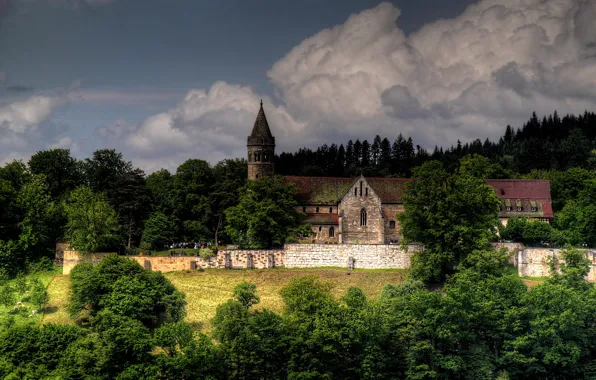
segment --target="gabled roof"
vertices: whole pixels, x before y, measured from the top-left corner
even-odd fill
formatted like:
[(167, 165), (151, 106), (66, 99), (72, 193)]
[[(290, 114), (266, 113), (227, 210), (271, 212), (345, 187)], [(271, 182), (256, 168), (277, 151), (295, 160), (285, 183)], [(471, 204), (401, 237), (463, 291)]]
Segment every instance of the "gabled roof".
[[(524, 211), (518, 213), (524, 216), (534, 217), (553, 218), (549, 181), (543, 180), (534, 180), (504, 179), (494, 180), (485, 180), (495, 191), (498, 197), (508, 206), (522, 204)], [(338, 204), (357, 179), (351, 178), (327, 177), (311, 177), (289, 176), (285, 179), (297, 186), (299, 192), (295, 195), (299, 204), (330, 205)], [(414, 180), (410, 178), (364, 178), (381, 200), (381, 203), (402, 203), (402, 199), (407, 183)], [(510, 212), (501, 211), (501, 216), (516, 216), (516, 207)], [(536, 207), (532, 204), (537, 204), (538, 209), (535, 213), (530, 212), (531, 207)]]
[(514, 179), (487, 179), (486, 182), (495, 189), (497, 196), (502, 199), (551, 199), (550, 190), (550, 184), (548, 180), (536, 180)]
[(264, 111), (262, 102), (261, 100), (260, 108), (257, 115), (253, 128), (251, 135), (248, 138), (249, 144), (250, 142), (261, 143), (263, 138), (265, 139), (265, 143), (270, 144), (274, 143), (274, 139), (269, 127)]
[(292, 183), (299, 189), (295, 196), (300, 204), (337, 205), (345, 194), (350, 188), (355, 179), (351, 178), (327, 177), (313, 177), (291, 176), (286, 176), (285, 180)]
[[(356, 179), (352, 178), (326, 177), (310, 177), (288, 176), (286, 180), (295, 184), (299, 190), (296, 196), (297, 200), (302, 204), (338, 204), (350, 188)], [(363, 177), (375, 193), (380, 198), (382, 203), (401, 203), (401, 197), (408, 182), (412, 181), (412, 179), (402, 178), (373, 178)]]

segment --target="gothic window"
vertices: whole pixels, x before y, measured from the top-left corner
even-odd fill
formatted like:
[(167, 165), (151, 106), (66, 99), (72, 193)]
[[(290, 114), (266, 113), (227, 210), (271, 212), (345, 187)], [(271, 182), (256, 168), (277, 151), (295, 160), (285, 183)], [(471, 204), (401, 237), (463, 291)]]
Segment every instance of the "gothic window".
[(360, 196), (362, 196), (362, 191), (363, 185), (362, 181), (360, 181)]
[(392, 220), (389, 223), (389, 228), (391, 229), (395, 229), (396, 227), (396, 222)]
[(264, 154), (263, 158), (263, 162), (268, 162), (268, 156), (265, 152)]
[(263, 138), (261, 138), (261, 143), (264, 144), (265, 143), (265, 139)]
[(319, 213), (320, 211), (319, 207), (316, 207), (316, 213)]
[(334, 227), (330, 227), (329, 230), (329, 237), (334, 237)]
[(260, 153), (255, 153), (255, 162), (260, 162)]
[(357, 196), (357, 188), (354, 188), (354, 196)]
[(333, 213), (333, 209), (331, 206), (329, 209), (329, 213)]
[(319, 232), (323, 231), (322, 230), (322, 226), (319, 226)]
[(369, 194), (369, 190), (367, 187), (365, 190), (365, 195), (368, 196)]
[(365, 209), (363, 209), (361, 210), (360, 221), (360, 225), (362, 226), (366, 226), (367, 224), (367, 213)]

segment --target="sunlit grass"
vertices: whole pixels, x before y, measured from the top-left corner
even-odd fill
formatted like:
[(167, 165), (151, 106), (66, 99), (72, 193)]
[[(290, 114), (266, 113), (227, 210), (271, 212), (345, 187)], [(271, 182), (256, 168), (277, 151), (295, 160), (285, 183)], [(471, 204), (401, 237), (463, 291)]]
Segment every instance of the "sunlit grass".
[[(203, 271), (181, 272), (171, 272), (165, 274), (179, 290), (186, 294), (187, 306), (187, 314), (186, 321), (198, 328), (210, 329), (210, 320), (215, 314), (217, 307), (232, 297), (234, 287), (243, 281), (255, 283), (261, 300), (259, 307), (266, 308), (279, 313), (283, 311), (283, 302), (279, 294), (280, 289), (289, 283), (293, 278), (314, 275), (325, 281), (329, 281), (334, 284), (333, 295), (338, 298), (344, 295), (349, 287), (360, 287), (369, 298), (376, 298), (386, 284), (397, 284), (404, 281), (407, 271), (403, 270), (359, 270), (348, 273), (345, 269), (326, 269), (235, 270), (211, 269)], [(72, 323), (66, 308), (68, 300), (69, 276), (56, 275), (47, 288), (50, 295), (50, 301), (47, 308), (48, 312), (44, 315), (43, 323)]]

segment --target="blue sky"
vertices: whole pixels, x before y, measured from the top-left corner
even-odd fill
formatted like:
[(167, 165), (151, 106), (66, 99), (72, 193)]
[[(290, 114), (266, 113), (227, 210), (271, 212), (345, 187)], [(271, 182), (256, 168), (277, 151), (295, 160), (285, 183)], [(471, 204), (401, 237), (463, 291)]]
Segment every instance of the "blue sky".
[(370, 0), (283, 1), (265, 0), (0, 0), (0, 162), (24, 158), (41, 149), (63, 146), (82, 158), (97, 148), (116, 148), (148, 172), (163, 167), (172, 169), (189, 157), (212, 161), (244, 155), (244, 137), (250, 131), (261, 97), (279, 143), (278, 151), (329, 143), (344, 143), (351, 138), (373, 138), (376, 133), (393, 138), (400, 132), (414, 137), (416, 142), (426, 147), (500, 135), (507, 124), (521, 123), (533, 112), (580, 112), (595, 106), (595, 26), (596, 6), (590, 0), (518, 0), (450, 1), (428, 0), (383, 2)]

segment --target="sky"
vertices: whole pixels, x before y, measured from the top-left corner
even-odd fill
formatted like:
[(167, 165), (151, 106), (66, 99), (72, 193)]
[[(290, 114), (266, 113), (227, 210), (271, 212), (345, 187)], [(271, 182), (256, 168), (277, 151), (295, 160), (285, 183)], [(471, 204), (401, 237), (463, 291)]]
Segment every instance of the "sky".
[(520, 126), (535, 111), (539, 114), (596, 112), (596, 0), (392, 0), (298, 0), (0, 0), (0, 164), (17, 159), (28, 160), (36, 151), (58, 147), (70, 149), (77, 158), (89, 157), (95, 149), (114, 148), (148, 173), (163, 168), (172, 170), (191, 157), (215, 163), (222, 159), (246, 156), (246, 142), (262, 100), (279, 152), (358, 139), (372, 140), (377, 133), (392, 140), (400, 133), (426, 148), (501, 136), (507, 125)]

